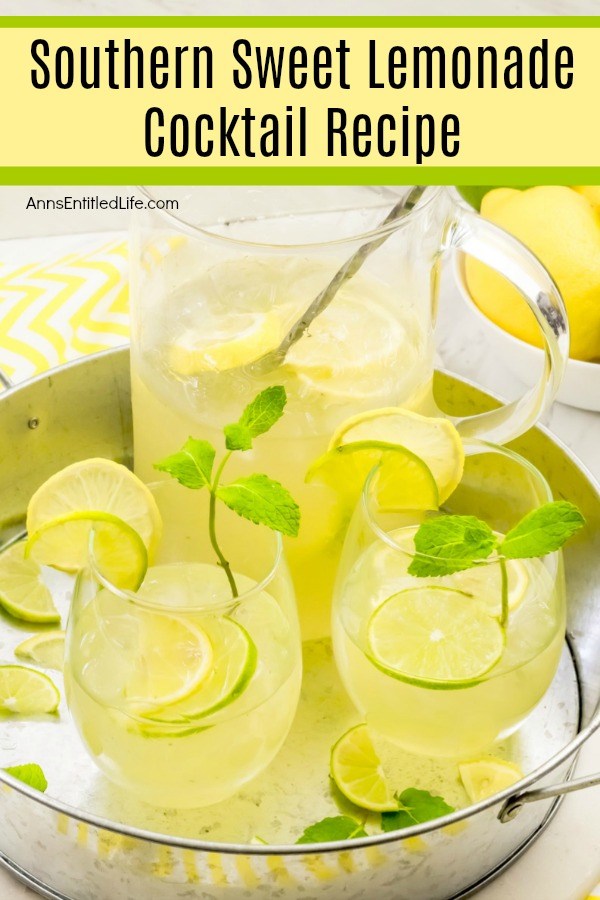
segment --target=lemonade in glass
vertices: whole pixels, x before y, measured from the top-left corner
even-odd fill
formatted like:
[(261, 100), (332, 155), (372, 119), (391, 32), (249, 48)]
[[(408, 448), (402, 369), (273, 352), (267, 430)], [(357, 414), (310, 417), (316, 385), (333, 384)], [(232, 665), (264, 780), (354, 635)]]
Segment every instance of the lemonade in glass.
[[(436, 512), (394, 512), (383, 507), (377, 469), (370, 475), (348, 534), (337, 584), (333, 615), (333, 638), (337, 665), (348, 693), (370, 726), (411, 752), (434, 757), (464, 757), (479, 753), (515, 730), (540, 701), (554, 677), (562, 651), (565, 632), (565, 593), (560, 550), (540, 557), (501, 559), (501, 551), (493, 551), (470, 567), (450, 574), (426, 576), (428, 557), (416, 547), (417, 534), (426, 522), (473, 525), (473, 516), (489, 525), (490, 542), (502, 547), (503, 538), (522, 518), (552, 501), (549, 487), (540, 473), (526, 460), (503, 448), (473, 442), (466, 445), (465, 471), (458, 487)], [(416, 557), (424, 566), (416, 575), (408, 571)]]

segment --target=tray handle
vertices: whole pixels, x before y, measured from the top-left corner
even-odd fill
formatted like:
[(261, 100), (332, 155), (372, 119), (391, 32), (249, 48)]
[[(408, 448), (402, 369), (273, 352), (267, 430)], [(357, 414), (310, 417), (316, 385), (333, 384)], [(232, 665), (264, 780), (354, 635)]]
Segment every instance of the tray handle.
[(8, 389), (13, 387), (13, 383), (9, 377), (0, 369), (0, 384), (4, 389)]
[(517, 816), (525, 804), (555, 797), (592, 787), (600, 785), (600, 773), (596, 773), (542, 788), (522, 791), (508, 798), (503, 805), (498, 814), (498, 819), (503, 823), (511, 821)]

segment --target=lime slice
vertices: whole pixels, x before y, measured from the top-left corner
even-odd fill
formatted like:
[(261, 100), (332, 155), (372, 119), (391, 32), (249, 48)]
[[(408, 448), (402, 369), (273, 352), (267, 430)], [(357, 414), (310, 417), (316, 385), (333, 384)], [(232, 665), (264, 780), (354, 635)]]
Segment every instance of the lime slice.
[(200, 331), (189, 329), (177, 338), (175, 342), (169, 347), (168, 360), (169, 367), (175, 372), (184, 376), (190, 376), (207, 371), (225, 371), (241, 367), (249, 364), (277, 347), (283, 336), (281, 319), (273, 311), (264, 312), (229, 314), (223, 317), (220, 329), (211, 331), (207, 338), (206, 328)]
[(11, 616), (34, 623), (47, 624), (60, 622), (60, 615), (54, 604), (51, 593), (42, 580), (40, 566), (33, 560), (24, 558), (25, 541), (19, 541), (0, 553), (0, 604)]
[(421, 510), (438, 509), (438, 492), (432, 473), (424, 462), (406, 448), (375, 440), (364, 440), (331, 449), (312, 464), (306, 475), (305, 481), (325, 483), (330, 486), (349, 509), (353, 508), (358, 500), (366, 478), (375, 465), (381, 463), (375, 484), (378, 502), (384, 510)]
[(524, 777), (523, 773), (516, 764), (499, 758), (491, 757), (484, 758), (460, 764), (459, 769), (460, 777), (469, 798), (474, 803), (481, 801), (500, 792), (514, 784)]
[(368, 624), (368, 654), (374, 664), (388, 675), (420, 686), (432, 688), (461, 688), (477, 683), (501, 658), (504, 648), (504, 633), (497, 620), (489, 615), (481, 603), (459, 591), (444, 587), (428, 585), (404, 590), (390, 597), (374, 611)]
[(238, 623), (228, 617), (204, 619), (202, 627), (206, 631), (212, 647), (212, 664), (210, 673), (202, 681), (197, 688), (184, 699), (152, 712), (148, 717), (157, 722), (174, 723), (185, 723), (205, 717), (229, 705), (245, 691), (256, 669), (257, 661), (257, 652), (256, 647), (247, 631)]
[(398, 804), (387, 782), (378, 756), (375, 750), (366, 725), (359, 725), (348, 730), (332, 748), (330, 760), (330, 774), (336, 785), (343, 795), (358, 807), (373, 811), (390, 811), (398, 809)]
[(59, 691), (48, 676), (38, 671), (18, 665), (0, 665), (0, 712), (24, 715), (30, 715), (55, 712), (58, 708), (60, 701)]
[[(139, 715), (147, 715), (164, 706), (182, 701), (196, 691), (211, 674), (213, 663), (213, 649), (208, 636), (202, 628), (185, 618), (145, 610), (135, 615), (118, 615), (104, 618), (106, 626), (110, 631), (111, 641), (118, 645), (120, 628), (124, 630), (123, 646), (127, 646), (132, 627), (136, 627), (136, 664), (131, 669), (126, 682), (122, 687), (123, 695), (130, 709)], [(97, 597), (98, 613), (102, 615), (102, 594)]]
[(147, 568), (147, 553), (146, 548), (138, 532), (114, 515), (98, 512), (75, 512), (47, 522), (37, 531), (31, 534), (26, 543), (25, 556), (41, 565), (47, 565), (67, 571), (76, 571), (86, 567), (90, 557), (90, 537), (93, 529), (93, 555), (97, 569), (111, 584), (119, 588), (135, 591), (143, 581)]
[(444, 502), (456, 488), (461, 479), (464, 465), (464, 450), (460, 436), (452, 423), (444, 418), (430, 418), (405, 409), (393, 407), (371, 411), (348, 419), (334, 433), (329, 446), (330, 450), (352, 442), (374, 440), (402, 446), (424, 461), (432, 473), (438, 488), (440, 504)]
[(61, 630), (53, 630), (34, 635), (19, 644), (14, 651), (17, 657), (30, 660), (35, 663), (50, 668), (62, 671), (64, 658), (65, 632)]
[(148, 551), (149, 559), (153, 558), (162, 530), (161, 518), (155, 500), (148, 488), (127, 468), (108, 459), (94, 458), (75, 463), (56, 473), (37, 490), (29, 502), (27, 513), (27, 530), (30, 535), (36, 532), (50, 521), (77, 512), (89, 511), (109, 514), (123, 520), (140, 535)]

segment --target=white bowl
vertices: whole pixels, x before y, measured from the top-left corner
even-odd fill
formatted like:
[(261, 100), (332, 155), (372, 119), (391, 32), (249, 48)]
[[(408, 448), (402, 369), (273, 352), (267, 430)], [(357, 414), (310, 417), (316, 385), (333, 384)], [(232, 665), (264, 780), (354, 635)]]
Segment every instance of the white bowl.
[[(463, 298), (486, 332), (490, 343), (506, 364), (524, 384), (531, 386), (536, 382), (543, 365), (544, 354), (542, 350), (510, 334), (491, 320), (481, 311), (472, 298), (465, 279), (463, 254), (457, 254), (454, 269), (458, 287)], [(600, 363), (581, 361), (569, 358), (563, 380), (556, 397), (557, 401), (573, 407), (593, 411), (600, 411)]]

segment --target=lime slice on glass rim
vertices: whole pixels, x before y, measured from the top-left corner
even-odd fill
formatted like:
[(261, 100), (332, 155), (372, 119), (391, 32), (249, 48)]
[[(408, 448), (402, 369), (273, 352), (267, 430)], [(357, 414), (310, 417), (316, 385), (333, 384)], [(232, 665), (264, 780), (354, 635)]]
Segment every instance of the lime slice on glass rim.
[[(27, 530), (30, 537), (49, 523), (76, 513), (89, 512), (92, 517), (103, 514), (118, 518), (139, 534), (148, 552), (148, 558), (152, 560), (162, 532), (162, 522), (156, 502), (148, 487), (123, 465), (104, 458), (92, 458), (68, 466), (49, 478), (33, 495), (28, 505), (27, 516)], [(69, 561), (65, 548), (62, 555), (65, 560), (64, 564), (48, 563), (67, 570), (79, 568), (79, 555), (74, 562)]]
[(57, 712), (60, 701), (60, 693), (50, 678), (43, 673), (20, 665), (0, 665), (0, 712), (18, 715), (32, 715)]
[(426, 585), (400, 591), (387, 599), (373, 613), (367, 625), (367, 655), (376, 667), (391, 677), (420, 687), (442, 689), (456, 689), (476, 685), (491, 670), (501, 657), (505, 647), (505, 634), (497, 619), (491, 616), (479, 601), (451, 588), (434, 585)]
[(22, 540), (11, 545), (0, 554), (0, 605), (13, 617), (36, 624), (55, 624), (60, 622), (60, 615), (54, 604), (51, 593), (42, 580), (40, 567), (37, 562), (31, 559), (25, 559), (26, 542)]
[(379, 465), (374, 484), (378, 502), (382, 510), (424, 510), (437, 509), (439, 501), (437, 486), (431, 472), (425, 462), (406, 448), (381, 441), (363, 440), (332, 448), (312, 464), (307, 472), (305, 479), (307, 483), (316, 482), (327, 484), (334, 490), (340, 499), (349, 509), (353, 509), (357, 502), (368, 474), (375, 466)]
[(233, 619), (223, 616), (203, 620), (202, 627), (211, 646), (212, 655), (210, 672), (191, 690), (176, 702), (164, 703), (155, 703), (153, 708), (145, 711), (144, 718), (156, 724), (183, 725), (196, 722), (228, 706), (244, 693), (250, 682), (257, 666), (257, 649), (246, 629)]
[(19, 658), (30, 660), (39, 665), (61, 671), (63, 668), (65, 640), (65, 632), (61, 630), (53, 630), (36, 634), (22, 642), (15, 648), (15, 655)]
[(333, 745), (330, 758), (330, 774), (340, 792), (355, 805), (363, 809), (380, 812), (398, 810), (398, 803), (386, 780), (381, 763), (369, 734), (368, 727), (362, 724), (350, 729)]
[(524, 777), (523, 773), (517, 765), (509, 761), (494, 757), (486, 757), (479, 759), (459, 764), (460, 777), (466, 792), (470, 800), (475, 803), (494, 795), (513, 785)]
[(430, 471), (437, 486), (440, 504), (446, 500), (459, 484), (464, 466), (464, 451), (461, 438), (455, 427), (448, 419), (429, 417), (398, 407), (371, 410), (350, 418), (341, 424), (332, 437), (329, 446), (329, 450), (360, 441), (380, 441), (404, 448), (423, 461)]
[(135, 591), (139, 588), (147, 571), (148, 557), (146, 547), (138, 532), (117, 516), (99, 511), (80, 511), (64, 515), (47, 522), (28, 537), (25, 548), (25, 557), (38, 563), (71, 572), (80, 570), (88, 565), (93, 547), (94, 567), (105, 580), (119, 589)]

